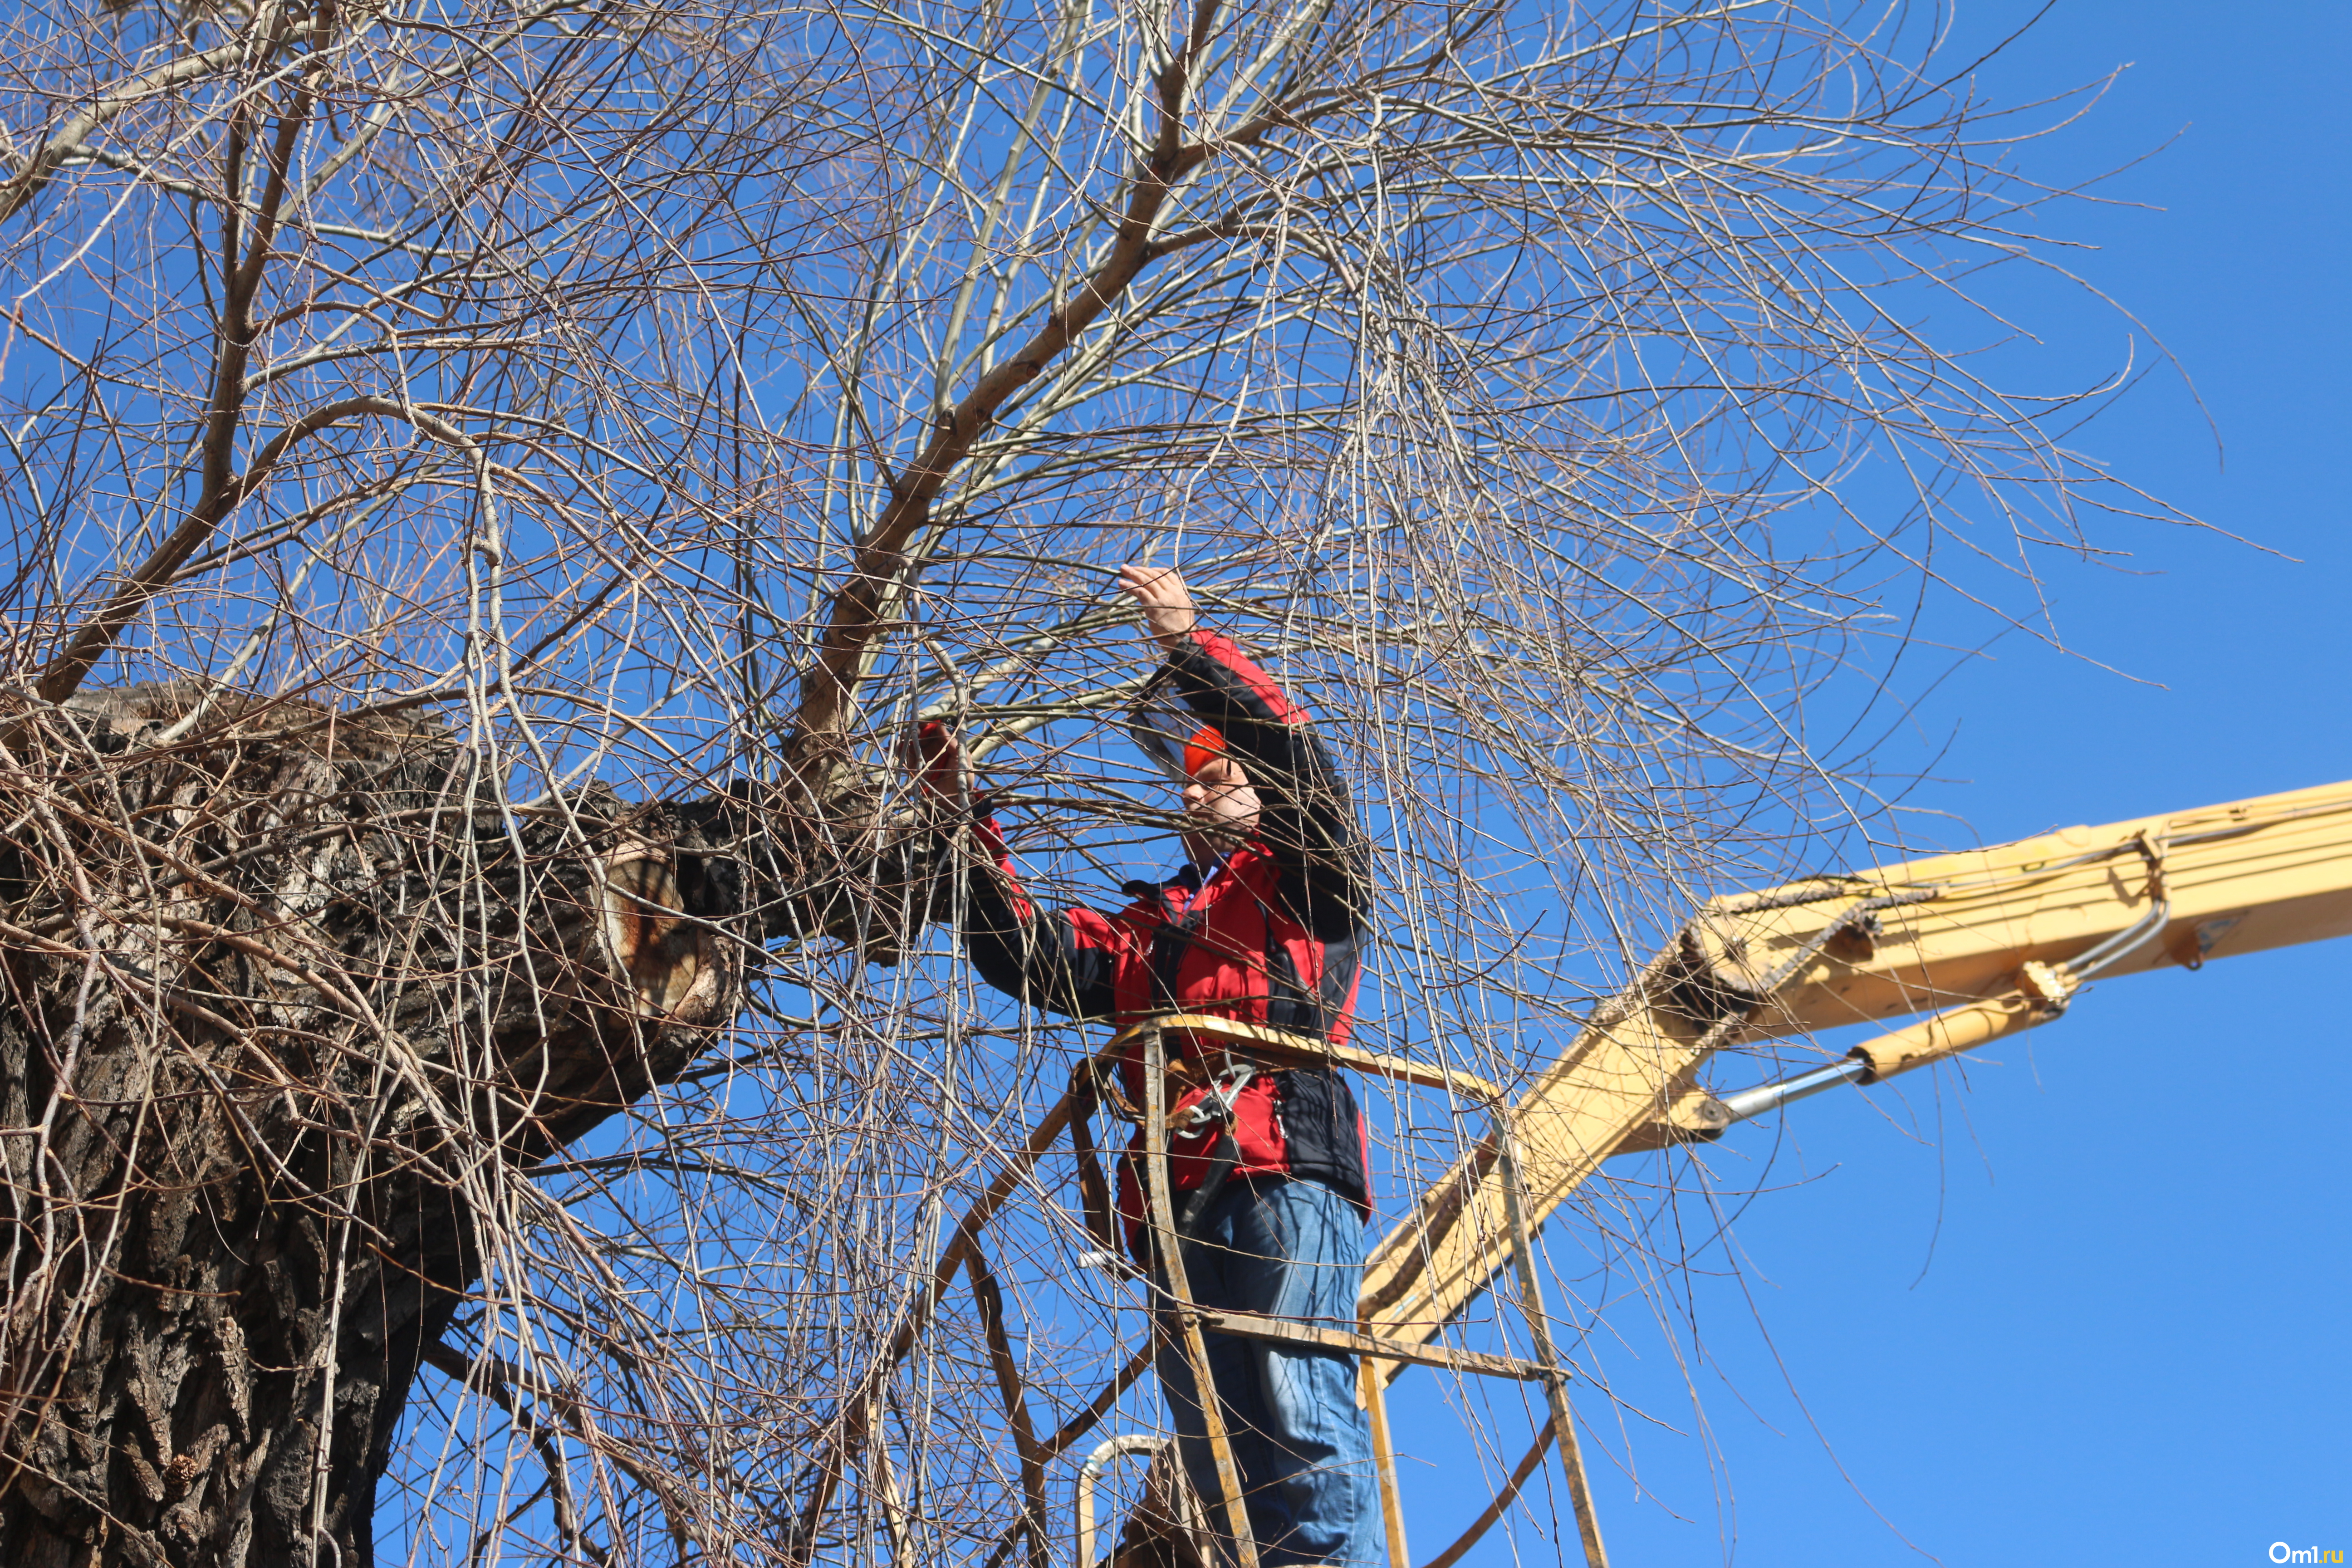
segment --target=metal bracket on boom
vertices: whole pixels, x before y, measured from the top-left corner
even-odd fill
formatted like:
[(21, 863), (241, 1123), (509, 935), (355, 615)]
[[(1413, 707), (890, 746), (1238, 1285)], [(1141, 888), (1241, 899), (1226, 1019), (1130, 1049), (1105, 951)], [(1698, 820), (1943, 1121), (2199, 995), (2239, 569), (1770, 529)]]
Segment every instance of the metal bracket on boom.
[(1696, 1089), (1667, 1108), (1669, 1132), (1679, 1131), (1678, 1124), (1712, 1130), (1682, 1134), (1676, 1141), (1718, 1137), (1724, 1126), (1748, 1120), (1842, 1084), (1872, 1084), (2062, 1017), (2073, 997), (2092, 975), (2119, 962), (2155, 939), (2166, 923), (2169, 906), (2162, 895), (2161, 847), (2141, 841), (2150, 866), (2150, 910), (2128, 929), (2068, 963), (2027, 959), (2020, 967), (2012, 989), (2000, 995), (1958, 1006), (1853, 1047), (1842, 1060), (1717, 1099)]
[[(2064, 963), (2026, 958), (2000, 994), (1959, 1005), (1854, 1047), (1842, 1059), (1780, 1079), (1718, 1097), (1684, 1079), (1660, 1115), (1618, 1144), (1617, 1152), (1717, 1139), (1726, 1128), (1843, 1084), (1872, 1084), (2059, 1018), (2087, 980), (2148, 946), (2166, 928), (2171, 907), (2165, 874), (2166, 839), (2144, 827), (2118, 847), (2137, 851), (2147, 868), (2147, 910), (2123, 931)], [(1714, 927), (1696, 921), (1681, 939), (1685, 960), (1712, 973), (1744, 968), (1747, 958), (1739, 941), (1714, 935)], [(1878, 931), (1874, 918), (1865, 929), (1850, 911), (1830, 934), (1833, 942), (1862, 932), (1841, 958), (1874, 956)], [(1748, 1005), (1759, 1008), (1770, 1001), (1774, 983), (1757, 986)], [(1714, 993), (1746, 997), (1750, 994), (1717, 981)]]

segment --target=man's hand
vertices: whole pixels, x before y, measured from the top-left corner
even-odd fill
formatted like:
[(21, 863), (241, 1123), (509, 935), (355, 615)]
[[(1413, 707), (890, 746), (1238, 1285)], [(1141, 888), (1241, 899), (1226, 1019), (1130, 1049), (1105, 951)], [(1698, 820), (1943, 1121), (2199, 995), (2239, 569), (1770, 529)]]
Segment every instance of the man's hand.
[(1200, 617), (1179, 570), (1130, 563), (1119, 568), (1118, 588), (1136, 602), (1142, 615), (1143, 635), (1157, 641), (1165, 651), (1173, 653), (1194, 628)]
[(960, 742), (945, 724), (928, 721), (914, 727), (904, 738), (901, 749), (902, 763), (909, 772), (918, 775), (930, 794), (952, 801), (960, 795), (963, 777), (963, 764)]

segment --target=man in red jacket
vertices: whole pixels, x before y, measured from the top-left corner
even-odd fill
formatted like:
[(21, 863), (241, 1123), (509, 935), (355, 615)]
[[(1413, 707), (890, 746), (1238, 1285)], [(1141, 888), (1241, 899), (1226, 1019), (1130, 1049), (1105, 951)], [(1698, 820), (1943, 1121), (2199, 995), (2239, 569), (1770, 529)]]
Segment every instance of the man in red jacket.
[[(1118, 576), (1166, 658), (1131, 719), (1130, 733), (1182, 790), (1186, 864), (1168, 880), (1128, 884), (1122, 910), (1043, 910), (1022, 894), (994, 818), (978, 806), (974, 828), (984, 850), (968, 877), (963, 936), (979, 974), (1032, 1006), (1123, 1025), (1165, 1012), (1212, 1015), (1343, 1042), (1351, 1021), (1371, 901), (1366, 842), (1333, 760), (1301, 710), (1230, 641), (1202, 626), (1179, 572), (1129, 564)], [(1329, 1068), (1213, 1073), (1181, 1038), (1171, 1040), (1190, 1087), (1172, 1109), (1171, 1167), (1188, 1279), (1200, 1304), (1350, 1328), (1355, 1321), (1370, 1187), (1363, 1123), (1347, 1080)], [(1373, 1563), (1378, 1501), (1352, 1356), (1210, 1334), (1210, 1363), (1265, 1566)], [(1165, 1335), (1159, 1369), (1195, 1489), (1213, 1505), (1219, 1487), (1189, 1368)], [(927, 726), (922, 744), (934, 787), (951, 789), (961, 764), (953, 741)], [(1121, 1163), (1120, 1200), (1132, 1251), (1148, 1266), (1133, 1154)], [(1139, 1067), (1126, 1066), (1130, 1099), (1142, 1099)]]

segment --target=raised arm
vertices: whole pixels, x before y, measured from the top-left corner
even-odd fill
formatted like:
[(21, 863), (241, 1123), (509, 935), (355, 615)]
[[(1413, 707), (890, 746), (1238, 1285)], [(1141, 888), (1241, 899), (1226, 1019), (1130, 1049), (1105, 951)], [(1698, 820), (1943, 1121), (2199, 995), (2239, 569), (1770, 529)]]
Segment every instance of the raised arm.
[(1280, 890), (1297, 918), (1318, 940), (1330, 941), (1362, 932), (1370, 923), (1370, 851), (1344, 780), (1307, 713), (1292, 703), (1274, 681), (1224, 637), (1197, 626), (1168, 658), (1173, 682), (1191, 710), (1223, 732), (1227, 749), (1255, 784), (1263, 806), (1258, 839), (1281, 868)]
[(1168, 678), (1192, 711), (1223, 733), (1227, 750), (1255, 784), (1263, 806), (1258, 838), (1281, 867), (1280, 890), (1295, 915), (1318, 940), (1337, 940), (1368, 929), (1371, 905), (1368, 847), (1344, 780), (1307, 711), (1293, 703), (1270, 677), (1227, 638), (1202, 626), (1179, 572), (1129, 564), (1120, 572), (1119, 587), (1139, 604), (1146, 634), (1166, 652)]

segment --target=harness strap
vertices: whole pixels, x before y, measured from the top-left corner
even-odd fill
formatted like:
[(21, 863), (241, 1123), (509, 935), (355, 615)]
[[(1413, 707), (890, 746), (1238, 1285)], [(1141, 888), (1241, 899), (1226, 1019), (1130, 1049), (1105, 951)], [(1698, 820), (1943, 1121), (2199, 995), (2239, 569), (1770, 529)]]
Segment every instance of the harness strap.
[(1180, 1239), (1196, 1239), (1211, 1208), (1227, 1184), (1239, 1161), (1238, 1147), (1229, 1129), (1221, 1132), (1212, 1158), (1212, 1163), (1207, 1174), (1177, 1217), (1176, 1227)]

